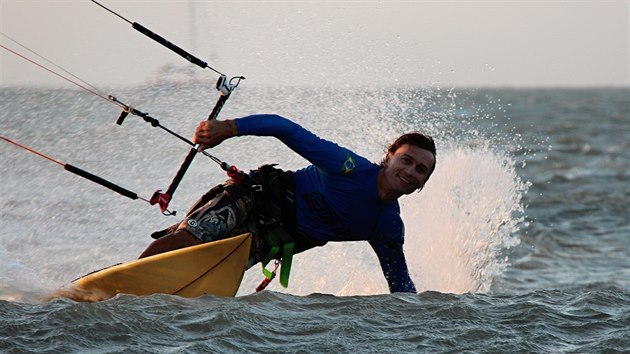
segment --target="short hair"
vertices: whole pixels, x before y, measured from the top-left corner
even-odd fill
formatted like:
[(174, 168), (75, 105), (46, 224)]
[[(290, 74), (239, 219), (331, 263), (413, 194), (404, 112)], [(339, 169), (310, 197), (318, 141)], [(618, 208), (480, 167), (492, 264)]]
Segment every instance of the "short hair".
[[(394, 154), (402, 145), (407, 144), (415, 146), (428, 151), (432, 153), (434, 157), (434, 163), (431, 167), (427, 177), (427, 181), (435, 169), (437, 160), (437, 155), (435, 143), (432, 137), (426, 134), (418, 132), (412, 132), (403, 135), (398, 138), (389, 146), (387, 150), (387, 154)], [(383, 166), (384, 162), (386, 161), (387, 157), (386, 157), (381, 161), (380, 165)]]

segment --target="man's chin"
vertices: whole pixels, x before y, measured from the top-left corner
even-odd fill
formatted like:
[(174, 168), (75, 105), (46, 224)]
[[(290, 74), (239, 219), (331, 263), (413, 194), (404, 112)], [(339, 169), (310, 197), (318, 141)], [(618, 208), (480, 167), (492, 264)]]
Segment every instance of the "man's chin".
[(404, 195), (408, 195), (411, 194), (417, 190), (418, 189), (406, 189), (403, 193)]

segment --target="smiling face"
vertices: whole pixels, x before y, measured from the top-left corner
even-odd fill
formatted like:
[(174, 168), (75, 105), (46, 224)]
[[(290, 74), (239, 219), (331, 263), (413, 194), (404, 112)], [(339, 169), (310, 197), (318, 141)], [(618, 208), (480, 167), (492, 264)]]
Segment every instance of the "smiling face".
[(392, 201), (403, 195), (411, 193), (423, 187), (431, 173), (435, 164), (435, 157), (433, 153), (427, 150), (414, 145), (407, 144), (403, 144), (392, 153), (388, 153), (382, 164), (383, 167), (379, 173), (378, 180), (378, 191), (380, 199), (386, 201)]

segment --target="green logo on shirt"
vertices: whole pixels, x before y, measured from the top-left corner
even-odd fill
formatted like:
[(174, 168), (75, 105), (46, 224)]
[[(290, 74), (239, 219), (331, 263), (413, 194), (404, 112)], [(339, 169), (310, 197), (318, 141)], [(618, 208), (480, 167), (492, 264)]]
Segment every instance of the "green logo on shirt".
[(344, 161), (343, 166), (343, 173), (345, 174), (349, 174), (355, 167), (355, 163), (352, 157), (353, 156), (348, 156), (346, 160)]

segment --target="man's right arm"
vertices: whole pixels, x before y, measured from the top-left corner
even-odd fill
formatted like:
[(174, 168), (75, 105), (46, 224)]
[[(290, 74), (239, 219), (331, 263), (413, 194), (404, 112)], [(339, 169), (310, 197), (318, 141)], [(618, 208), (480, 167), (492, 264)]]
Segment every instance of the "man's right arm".
[(238, 135), (238, 130), (235, 121), (231, 120), (205, 120), (200, 122), (196, 128), (193, 138), (193, 142), (202, 146), (203, 149), (213, 147), (230, 138)]
[(297, 153), (319, 168), (331, 173), (343, 171), (349, 158), (355, 163), (364, 162), (369, 162), (351, 151), (332, 142), (321, 138), (294, 122), (290, 120), (274, 114), (259, 114), (236, 119), (234, 121), (236, 124), (239, 135), (272, 136), (281, 140), (284, 144)]

